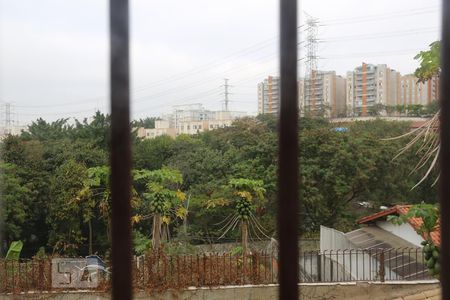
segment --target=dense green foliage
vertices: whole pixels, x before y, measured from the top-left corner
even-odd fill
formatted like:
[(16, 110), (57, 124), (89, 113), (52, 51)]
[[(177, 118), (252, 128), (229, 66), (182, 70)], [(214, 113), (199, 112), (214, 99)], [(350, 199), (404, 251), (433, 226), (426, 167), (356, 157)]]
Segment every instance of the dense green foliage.
[[(24, 241), (24, 256), (34, 255), (43, 246), (50, 253), (85, 255), (89, 252), (104, 254), (109, 250), (109, 224), (108, 147), (109, 117), (99, 113), (90, 121), (77, 122), (70, 126), (66, 119), (50, 123), (38, 120), (32, 124), (27, 132), (18, 137), (10, 136), (3, 140), (1, 157), (3, 205), (1, 212), (5, 223), (2, 244), (8, 244), (13, 240), (20, 239)], [(230, 179), (253, 180), (265, 190), (263, 202), (253, 204), (251, 209), (268, 236), (275, 236), (277, 164), (277, 122), (271, 115), (237, 120), (233, 126), (190, 136), (182, 135), (174, 139), (164, 136), (146, 140), (133, 139), (134, 160), (133, 225), (137, 254), (150, 245), (153, 220), (150, 216), (159, 208), (154, 201), (156, 179), (143, 180), (141, 175), (167, 168), (178, 171), (182, 178), (175, 179), (175, 183), (164, 187), (185, 193), (181, 207), (186, 208), (187, 218), (174, 216), (168, 226), (171, 238), (195, 243), (216, 242), (223, 231), (218, 223), (236, 212), (234, 205), (217, 205), (216, 199), (230, 199)], [(383, 138), (398, 136), (410, 129), (407, 122), (389, 122), (380, 120), (337, 125), (320, 118), (313, 119), (303, 118), (300, 123), (301, 196), (303, 200), (301, 210), (302, 232), (307, 233), (317, 232), (321, 224), (345, 230), (357, 227), (355, 219), (363, 214), (371, 213), (372, 209), (361, 206), (359, 202), (368, 202), (377, 210), (378, 206), (405, 203), (435, 202), (436, 189), (430, 186), (434, 176), (414, 190), (410, 190), (423, 174), (408, 175), (421, 155), (411, 151), (392, 161), (398, 150), (405, 144), (405, 140), (384, 141)], [(230, 230), (223, 240), (239, 240), (239, 230)], [(347, 127), (348, 131), (336, 131), (334, 127)], [(172, 203), (176, 203), (176, 198), (171, 198)]]
[(430, 79), (434, 76), (439, 76), (441, 67), (440, 66), (440, 51), (441, 41), (435, 41), (429, 45), (429, 50), (424, 51), (420, 51), (414, 58), (414, 59), (419, 61), (420, 65), (415, 71), (414, 75), (422, 82), (425, 82)]

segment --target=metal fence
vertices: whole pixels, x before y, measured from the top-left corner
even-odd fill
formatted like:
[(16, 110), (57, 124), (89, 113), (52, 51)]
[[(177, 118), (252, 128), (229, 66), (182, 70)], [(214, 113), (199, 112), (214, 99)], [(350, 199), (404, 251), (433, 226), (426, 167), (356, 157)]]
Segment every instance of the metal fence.
[[(279, 283), (278, 272), (278, 256), (271, 252), (258, 252), (246, 256), (220, 253), (189, 255), (167, 255), (160, 252), (135, 258), (133, 262), (133, 283), (135, 288), (141, 290), (159, 290), (190, 287)], [(421, 248), (403, 248), (399, 249), (357, 249), (301, 252), (298, 266), (300, 282), (341, 282), (364, 281), (387, 281), (429, 279), (428, 273)], [(0, 293), (32, 291), (41, 291), (55, 289), (71, 289), (90, 288), (100, 290), (109, 288), (110, 269), (94, 270), (83, 267), (82, 259), (63, 258), (10, 261), (0, 260)]]

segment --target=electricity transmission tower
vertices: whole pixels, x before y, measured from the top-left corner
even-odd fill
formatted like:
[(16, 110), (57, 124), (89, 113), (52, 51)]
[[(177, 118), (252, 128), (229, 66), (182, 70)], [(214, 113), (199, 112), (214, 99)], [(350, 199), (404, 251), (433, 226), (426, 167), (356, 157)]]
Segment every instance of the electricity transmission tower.
[(228, 83), (228, 79), (225, 78), (224, 81), (225, 81), (224, 86), (224, 110), (227, 111), (228, 111), (229, 97), (229, 93), (230, 95), (228, 88), (231, 86)]
[(305, 111), (316, 111), (316, 82), (318, 63), (318, 58), (317, 54), (318, 50), (318, 41), (317, 37), (318, 33), (318, 26), (319, 22), (318, 19), (306, 14), (307, 18), (306, 25), (307, 25), (306, 32), (306, 41), (305, 46), (306, 50), (305, 69)]
[(1, 104), (0, 113), (0, 117), (1, 135), (6, 135), (11, 133), (12, 129), (12, 108), (11, 103), (3, 103)]

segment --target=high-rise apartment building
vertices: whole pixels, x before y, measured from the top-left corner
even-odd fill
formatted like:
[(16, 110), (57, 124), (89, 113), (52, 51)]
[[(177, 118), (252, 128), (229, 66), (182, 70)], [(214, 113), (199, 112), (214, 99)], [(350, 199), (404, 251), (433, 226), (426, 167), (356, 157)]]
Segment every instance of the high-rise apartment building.
[(439, 99), (439, 80), (436, 76), (432, 78), (426, 82), (418, 82), (418, 78), (413, 75), (406, 75), (401, 77), (400, 96), (396, 105), (414, 105), (418, 104), (423, 105), (428, 105), (433, 101)]
[(298, 81), (298, 104), (299, 108), (300, 116), (304, 116), (304, 112), (305, 104), (304, 100), (305, 100), (304, 94), (305, 84), (305, 80), (302, 78), (301, 77)]
[(319, 115), (329, 117), (345, 116), (346, 104), (346, 95), (345, 91), (346, 87), (346, 80), (342, 76), (336, 75), (336, 71), (312, 71), (309, 77), (299, 81), (299, 85), (303, 85), (303, 87), (299, 87), (299, 98), (302, 109), (301, 108), (302, 114)]
[(258, 114), (278, 114), (280, 103), (280, 96), (279, 77), (271, 76), (267, 76), (269, 77), (265, 79), (257, 85), (258, 93)]
[(347, 73), (347, 95), (346, 99), (347, 111), (347, 115), (352, 116), (365, 116), (369, 115), (372, 109), (377, 109), (378, 105), (383, 106), (389, 106), (396, 105), (400, 95), (400, 83), (401, 77), (399, 72), (389, 68), (384, 64), (377, 65), (362, 63), (362, 65)]

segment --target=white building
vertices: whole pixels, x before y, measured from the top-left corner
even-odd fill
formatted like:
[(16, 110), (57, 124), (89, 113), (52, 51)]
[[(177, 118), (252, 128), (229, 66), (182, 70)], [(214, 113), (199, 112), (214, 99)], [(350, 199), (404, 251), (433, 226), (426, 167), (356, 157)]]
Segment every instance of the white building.
[(11, 135), (16, 136), (21, 135), (22, 132), (27, 130), (28, 128), (28, 126), (16, 125), (10, 125), (8, 126), (0, 126), (0, 139), (4, 139), (6, 136)]
[(163, 117), (163, 120), (159, 120), (155, 121), (155, 128), (151, 129), (138, 128), (137, 133), (138, 137), (145, 138), (154, 138), (163, 135), (174, 137), (181, 134), (189, 134), (187, 135), (197, 134), (206, 131), (231, 126), (235, 120), (245, 116), (246, 112), (230, 111), (211, 111), (207, 110), (200, 104), (192, 104), (190, 105), (175, 106), (173, 113)]

